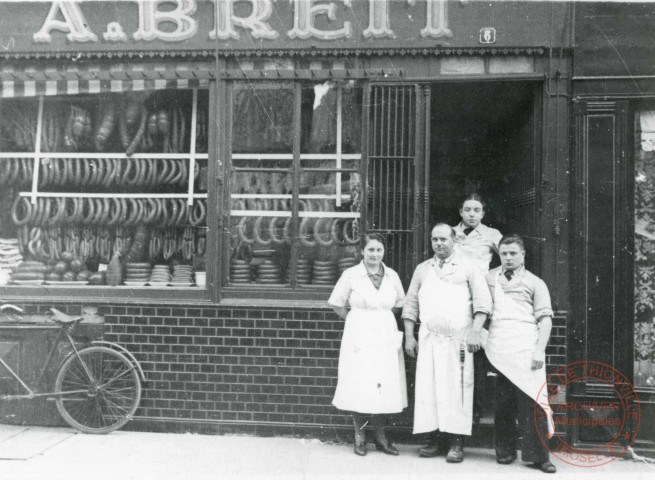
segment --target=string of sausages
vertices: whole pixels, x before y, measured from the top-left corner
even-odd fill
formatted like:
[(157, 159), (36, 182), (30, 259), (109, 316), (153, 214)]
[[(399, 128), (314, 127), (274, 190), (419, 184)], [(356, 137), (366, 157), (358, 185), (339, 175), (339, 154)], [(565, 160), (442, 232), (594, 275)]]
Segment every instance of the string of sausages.
[[(325, 246), (335, 245), (353, 245), (359, 243), (359, 220), (355, 218), (303, 217), (299, 226), (298, 237), (301, 244), (305, 246), (314, 246), (318, 244)], [(264, 246), (275, 244), (291, 243), (290, 233), (291, 217), (265, 216), (243, 216), (236, 225), (236, 234), (242, 243), (248, 245), (256, 244)], [(329, 200), (300, 200), (299, 206), (301, 211), (330, 211)], [(242, 200), (238, 200), (232, 205), (236, 209), (244, 209), (245, 205)], [(279, 203), (277, 207), (281, 210), (287, 209), (285, 204)]]
[[(45, 261), (61, 259), (64, 252), (70, 252), (75, 257), (85, 261), (90, 258), (95, 258), (104, 263), (108, 263), (115, 252), (123, 257), (127, 255), (136, 240), (139, 227), (134, 228), (114, 227), (49, 227), (45, 228), (25, 225), (17, 229), (18, 248), (23, 257), (32, 260)], [(202, 257), (206, 251), (206, 234), (205, 229), (187, 228), (175, 228), (153, 229), (150, 233), (148, 247), (151, 261), (160, 258), (167, 260), (176, 255), (190, 262), (195, 256)]]
[(206, 199), (195, 199), (193, 205), (189, 206), (185, 198), (128, 198), (106, 197), (39, 197), (34, 205), (28, 197), (17, 196), (12, 205), (11, 218), (16, 226), (30, 225), (42, 227), (69, 225), (104, 226), (120, 225), (126, 227), (142, 224), (158, 227), (192, 226), (196, 227), (205, 225), (207, 212)]

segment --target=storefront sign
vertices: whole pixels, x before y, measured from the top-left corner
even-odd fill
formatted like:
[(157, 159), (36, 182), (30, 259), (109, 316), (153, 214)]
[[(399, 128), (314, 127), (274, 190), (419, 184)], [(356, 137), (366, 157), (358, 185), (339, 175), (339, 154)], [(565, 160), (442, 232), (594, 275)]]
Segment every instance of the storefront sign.
[[(552, 13), (539, 2), (467, 2), (460, 0), (196, 0), (71, 1), (65, 0), (50, 2), (0, 2), (0, 39), (5, 53), (37, 51), (149, 50), (238, 49), (285, 49), (303, 47), (330, 48), (335, 46), (348, 47), (392, 48), (434, 46), (474, 46), (481, 28), (491, 20), (505, 31), (503, 46), (544, 46), (548, 38), (561, 38), (555, 31), (549, 35), (544, 25), (563, 25), (545, 21)], [(556, 6), (554, 15), (561, 16), (561, 9)], [(483, 43), (495, 43), (489, 36)]]

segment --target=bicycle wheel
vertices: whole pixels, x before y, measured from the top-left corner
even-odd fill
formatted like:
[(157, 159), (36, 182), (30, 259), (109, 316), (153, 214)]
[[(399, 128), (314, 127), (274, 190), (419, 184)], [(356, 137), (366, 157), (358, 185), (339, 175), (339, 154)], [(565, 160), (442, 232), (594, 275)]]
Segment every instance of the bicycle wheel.
[(74, 354), (66, 359), (58, 373), (55, 384), (56, 405), (63, 419), (71, 426), (85, 433), (102, 434), (111, 432), (121, 427), (131, 419), (139, 403), (141, 395), (141, 384), (136, 369), (123, 354), (104, 346), (90, 346), (79, 351), (79, 357)]

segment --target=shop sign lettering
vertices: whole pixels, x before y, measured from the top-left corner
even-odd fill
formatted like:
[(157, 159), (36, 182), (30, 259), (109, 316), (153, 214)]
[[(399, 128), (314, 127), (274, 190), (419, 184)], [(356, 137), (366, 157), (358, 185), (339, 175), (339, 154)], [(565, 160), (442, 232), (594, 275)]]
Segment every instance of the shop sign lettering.
[[(211, 0), (214, 14), (213, 27), (206, 35), (209, 40), (239, 39), (242, 31), (247, 31), (255, 39), (274, 40), (283, 35), (290, 39), (303, 39), (333, 40), (354, 38), (355, 33), (351, 21), (345, 20), (335, 29), (322, 29), (317, 26), (317, 19), (323, 17), (335, 22), (338, 9), (350, 8), (353, 2), (368, 2), (368, 23), (360, 34), (366, 39), (387, 38), (396, 38), (390, 13), (390, 4), (394, 1), (403, 1), (410, 6), (416, 6), (420, 0), (338, 0), (320, 3), (316, 0)], [(182, 42), (198, 35), (198, 21), (194, 16), (197, 10), (197, 0), (133, 0), (138, 8), (138, 28), (130, 36), (116, 19), (108, 22), (101, 38), (106, 42), (149, 41)], [(65, 34), (68, 41), (74, 43), (91, 43), (100, 41), (97, 32), (92, 31), (82, 11), (82, 4), (91, 5), (93, 0), (77, 1), (64, 0), (51, 2), (50, 9), (41, 27), (32, 37), (36, 43), (51, 43), (53, 31)], [(453, 37), (448, 22), (448, 0), (425, 0), (425, 24), (419, 33), (424, 38)], [(292, 5), (293, 27), (284, 32), (275, 31), (268, 22), (279, 2), (288, 2)], [(238, 4), (248, 4), (249, 15), (239, 17), (234, 7)]]

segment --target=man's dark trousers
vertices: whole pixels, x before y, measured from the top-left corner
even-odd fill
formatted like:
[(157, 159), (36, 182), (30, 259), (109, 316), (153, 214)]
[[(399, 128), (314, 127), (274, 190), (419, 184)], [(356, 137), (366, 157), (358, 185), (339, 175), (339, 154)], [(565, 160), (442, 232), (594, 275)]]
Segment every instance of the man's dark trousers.
[[(537, 430), (537, 425), (541, 434), (545, 437), (547, 431), (547, 418), (541, 407), (537, 407), (540, 411), (535, 412), (535, 401), (517, 387), (501, 373), (498, 372), (496, 387), (495, 441), (496, 454), (498, 458), (516, 454), (517, 446), (520, 438), (521, 461), (542, 463), (550, 460), (548, 451), (540, 439)], [(535, 424), (535, 413), (537, 413), (537, 424)], [(518, 419), (518, 429), (516, 424)]]

